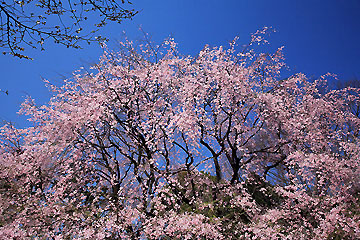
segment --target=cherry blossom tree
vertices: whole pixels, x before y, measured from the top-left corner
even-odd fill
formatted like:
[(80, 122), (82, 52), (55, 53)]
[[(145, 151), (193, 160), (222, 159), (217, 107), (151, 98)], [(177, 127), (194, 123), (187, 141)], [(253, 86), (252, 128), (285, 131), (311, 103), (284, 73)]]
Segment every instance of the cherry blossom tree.
[(264, 41), (265, 30), (254, 33), (248, 46), (239, 52), (235, 39), (228, 48), (206, 46), (196, 57), (182, 56), (178, 53), (176, 44), (171, 38), (158, 46), (148, 43), (136, 47), (132, 41), (122, 42), (122, 50), (118, 52), (105, 51), (99, 63), (90, 71), (80, 70), (61, 87), (46, 83), (54, 94), (48, 104), (39, 107), (30, 97), (23, 103), (21, 113), (28, 115), (33, 127), (18, 129), (9, 124), (1, 128), (0, 169), (0, 239), (292, 239), (356, 239), (360, 237), (359, 197), (360, 179), (359, 117), (351, 110), (351, 103), (359, 102), (359, 88), (347, 88), (320, 93), (319, 88), (330, 75), (311, 82), (299, 73), (285, 79), (280, 79), (280, 72), (284, 65), (281, 48), (273, 53), (259, 53), (253, 49)]

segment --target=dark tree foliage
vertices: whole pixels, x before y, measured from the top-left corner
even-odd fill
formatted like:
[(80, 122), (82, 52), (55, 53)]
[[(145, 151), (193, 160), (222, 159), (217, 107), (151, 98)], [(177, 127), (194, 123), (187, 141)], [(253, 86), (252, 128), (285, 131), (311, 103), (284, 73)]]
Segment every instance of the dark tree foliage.
[[(70, 0), (66, 1), (56, 0), (4, 0), (0, 2), (0, 45), (3, 54), (10, 54), (17, 57), (31, 59), (24, 52), (26, 48), (34, 48), (44, 50), (43, 46), (46, 40), (52, 40), (56, 43), (73, 48), (80, 48), (80, 42), (86, 42), (103, 41), (105, 38), (95, 33), (109, 22), (115, 22), (120, 23), (125, 19), (130, 19), (138, 12), (132, 8), (130, 1), (122, 0)], [(95, 27), (84, 27), (89, 25)]]

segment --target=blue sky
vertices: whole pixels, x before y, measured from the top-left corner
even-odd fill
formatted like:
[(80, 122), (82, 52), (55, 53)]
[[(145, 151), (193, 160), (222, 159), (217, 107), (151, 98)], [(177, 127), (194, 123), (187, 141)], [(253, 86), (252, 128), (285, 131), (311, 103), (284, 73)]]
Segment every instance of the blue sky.
[[(246, 43), (251, 33), (266, 26), (275, 28), (277, 32), (270, 36), (270, 49), (285, 46), (284, 50), (286, 62), (290, 68), (289, 74), (302, 71), (312, 79), (328, 72), (337, 74), (339, 78), (347, 80), (360, 77), (360, 0), (228, 0), (133, 0), (135, 8), (141, 11), (132, 21), (124, 21), (121, 25), (115, 24), (110, 24), (103, 29), (101, 33), (110, 39), (110, 46), (116, 46), (115, 42), (123, 38), (124, 30), (131, 40), (140, 37), (139, 26), (152, 35), (154, 40), (159, 41), (171, 35), (179, 44), (179, 50), (184, 54), (194, 55), (207, 44), (211, 46), (225, 45), (236, 36), (240, 37), (240, 43)], [(68, 49), (59, 45), (49, 43), (45, 45), (46, 51), (28, 52), (35, 60), (20, 60), (7, 55), (0, 55), (1, 76), (0, 89), (9, 91), (9, 95), (0, 94), (0, 121), (12, 121), (21, 127), (26, 125), (24, 118), (16, 114), (25, 96), (30, 95), (40, 104), (45, 103), (50, 96), (42, 81), (43, 77), (55, 83), (60, 83), (64, 76), (68, 77), (81, 66), (88, 66), (93, 63), (97, 62), (102, 52), (101, 48), (95, 44), (88, 46), (84, 44), (84, 49), (80, 50)]]

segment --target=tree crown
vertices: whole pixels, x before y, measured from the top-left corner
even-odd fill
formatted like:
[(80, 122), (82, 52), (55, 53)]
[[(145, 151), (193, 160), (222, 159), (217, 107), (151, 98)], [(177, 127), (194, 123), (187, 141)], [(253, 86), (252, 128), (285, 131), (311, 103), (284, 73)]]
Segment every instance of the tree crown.
[(48, 104), (38, 107), (31, 98), (23, 104), (22, 112), (29, 115), (34, 126), (24, 129), (17, 129), (10, 125), (1, 127), (0, 169), (0, 234), (1, 238), (77, 239), (175, 239), (355, 239), (359, 237), (359, 117), (351, 110), (354, 104), (359, 104), (359, 88), (348, 88), (321, 93), (318, 89), (324, 78), (310, 83), (302, 73), (279, 81), (279, 72), (284, 65), (281, 48), (271, 54), (256, 53), (250, 47), (261, 40), (264, 31), (260, 31), (253, 36), (249, 47), (240, 52), (236, 51), (236, 42), (231, 42), (229, 49), (205, 47), (196, 57), (179, 56), (175, 42), (171, 38), (158, 47), (146, 43), (137, 47), (130, 41), (123, 43), (123, 51), (116, 53), (107, 51), (92, 71), (78, 71), (60, 87), (48, 84), (54, 95)]

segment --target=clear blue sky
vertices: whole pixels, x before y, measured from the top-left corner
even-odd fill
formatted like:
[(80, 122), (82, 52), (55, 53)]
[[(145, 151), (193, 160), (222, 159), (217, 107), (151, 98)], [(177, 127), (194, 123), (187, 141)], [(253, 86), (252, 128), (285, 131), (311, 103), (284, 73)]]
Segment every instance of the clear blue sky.
[[(121, 40), (123, 30), (132, 40), (141, 35), (138, 29), (139, 24), (158, 41), (172, 35), (179, 44), (180, 51), (184, 54), (195, 55), (206, 44), (213, 46), (225, 45), (236, 36), (240, 36), (240, 43), (246, 43), (251, 33), (266, 26), (275, 28), (277, 32), (270, 37), (271, 47), (275, 48), (285, 45), (284, 49), (286, 61), (292, 72), (304, 72), (310, 77), (316, 77), (329, 72), (335, 73), (342, 79), (360, 78), (360, 0), (209, 0), (133, 0), (135, 8), (142, 11), (131, 21), (125, 21), (120, 25), (111, 24), (105, 27), (102, 34), (107, 36), (113, 44), (116, 40)], [(25, 126), (24, 117), (19, 117), (16, 113), (25, 96), (30, 94), (40, 104), (45, 103), (50, 96), (42, 81), (42, 77), (48, 79), (52, 82), (59, 83), (64, 76), (70, 77), (72, 72), (82, 66), (87, 66), (98, 61), (102, 51), (97, 45), (84, 46), (82, 50), (67, 49), (61, 46), (48, 43), (44, 52), (27, 52), (36, 60), (30, 61), (17, 59), (10, 56), (0, 56), (1, 75), (0, 88), (9, 91), (9, 95), (0, 94), (0, 120), (13, 121), (19, 126)]]

